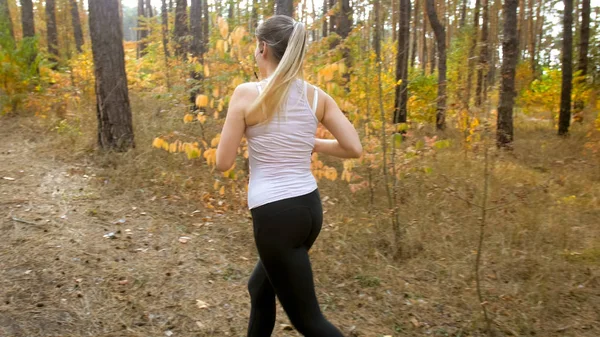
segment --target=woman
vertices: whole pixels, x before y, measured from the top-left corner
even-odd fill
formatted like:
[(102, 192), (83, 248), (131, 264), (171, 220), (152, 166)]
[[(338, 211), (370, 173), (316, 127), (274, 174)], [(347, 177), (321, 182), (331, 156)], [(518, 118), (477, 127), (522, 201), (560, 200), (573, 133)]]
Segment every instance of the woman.
[[(242, 136), (247, 137), (250, 165), (250, 178), (247, 201), (252, 214), (255, 241), (260, 258), (250, 278), (248, 287), (251, 298), (251, 310), (248, 337), (271, 336), (275, 323), (275, 298), (278, 298), (295, 328), (305, 336), (332, 337), (342, 336), (341, 332), (323, 317), (316, 297), (308, 252), (320, 232), (323, 212), (316, 182), (310, 170), (311, 155), (313, 151), (344, 158), (355, 158), (361, 155), (362, 149), (357, 132), (328, 94), (302, 81), (302, 65), (306, 50), (307, 33), (303, 24), (285, 16), (273, 16), (260, 25), (256, 30), (257, 42), (255, 56), (261, 76), (266, 79), (260, 82), (240, 84), (233, 93), (217, 150), (216, 167), (223, 172), (233, 165)], [(331, 132), (336, 140), (314, 139), (319, 121)]]

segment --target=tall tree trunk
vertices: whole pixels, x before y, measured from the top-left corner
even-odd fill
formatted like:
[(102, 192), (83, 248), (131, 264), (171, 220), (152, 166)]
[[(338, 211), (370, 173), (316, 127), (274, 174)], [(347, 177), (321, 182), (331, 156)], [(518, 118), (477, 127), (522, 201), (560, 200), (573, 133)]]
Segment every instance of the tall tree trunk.
[(532, 73), (535, 76), (537, 66), (536, 63), (536, 30), (535, 28), (537, 23), (536, 20), (539, 20), (541, 8), (541, 5), (536, 6), (536, 12), (534, 17), (534, 0), (529, 0), (529, 13), (530, 17), (529, 24), (529, 58), (530, 66)]
[(562, 82), (558, 133), (558, 135), (568, 135), (571, 117), (571, 103), (572, 81), (572, 54), (573, 36), (572, 32), (573, 18), (573, 0), (563, 0), (564, 4), (563, 21), (563, 39), (562, 62)]
[[(422, 53), (419, 61), (420, 61), (421, 70), (423, 75), (427, 74), (426, 73), (426, 67), (428, 63), (428, 59), (427, 36), (427, 23), (428, 21), (426, 13), (426, 3), (424, 0), (422, 8), (424, 13), (422, 23), (422, 38), (421, 49)], [(421, 10), (419, 9), (414, 9), (417, 10)]]
[(55, 0), (46, 0), (46, 4), (45, 11), (46, 15), (47, 33), (48, 51), (50, 55), (50, 60), (53, 62), (58, 62), (58, 35), (56, 23), (56, 9)]
[[(579, 46), (579, 56), (578, 60), (577, 69), (580, 73), (579, 75), (582, 76), (582, 79), (585, 83), (588, 67), (588, 56), (590, 33), (590, 10), (591, 12), (590, 4), (590, 0), (582, 0), (581, 19), (580, 37)], [(574, 103), (574, 113), (579, 114), (583, 110), (585, 106), (585, 102), (581, 99), (577, 99)], [(581, 120), (581, 117), (578, 119)]]
[(294, 1), (292, 0), (277, 0), (276, 9), (276, 14), (279, 15), (286, 15), (292, 17), (293, 17), (294, 11)]
[(479, 55), (479, 65), (477, 73), (476, 102), (476, 107), (480, 108), (487, 95), (487, 86), (486, 79), (488, 63), (488, 37), (489, 15), (489, 6), (488, 4), (489, 0), (482, 0), (482, 10), (483, 20), (481, 30), (481, 41)]
[(392, 40), (396, 42), (397, 37), (398, 13), (398, 9), (396, 6), (396, 1), (399, 1), (397, 0), (391, 0), (391, 17), (392, 25), (391, 29), (392, 33)]
[(84, 43), (84, 39), (80, 20), (78, 4), (76, 0), (70, 0), (71, 9), (71, 13), (73, 30), (76, 47), (78, 53), (82, 53), (82, 47)]
[[(545, 11), (544, 2), (540, 2), (538, 5), (538, 9), (540, 9), (540, 14), (537, 20), (537, 42), (538, 46), (537, 50), (538, 50), (537, 54), (539, 54), (543, 49), (543, 44), (542, 46), (544, 31)], [(537, 56), (535, 66), (535, 70), (534, 75), (537, 79), (540, 73), (540, 66), (539, 55), (535, 55)]]
[(175, 54), (185, 60), (187, 55), (188, 49), (188, 44), (186, 40), (188, 35), (188, 31), (187, 4), (187, 0), (176, 0), (175, 19), (174, 35), (175, 39)]
[(191, 28), (192, 42), (190, 50), (192, 56), (196, 57), (201, 60), (204, 52), (203, 34), (202, 9), (202, 2), (208, 0), (192, 0), (190, 10), (190, 24)]
[(35, 36), (33, 5), (32, 0), (20, 0), (21, 6), (22, 26), (22, 30), (23, 38)]
[(436, 115), (436, 128), (442, 131), (445, 127), (446, 97), (446, 35), (444, 27), (439, 20), (437, 14), (434, 0), (426, 0), (427, 12), (432, 29), (433, 30), (437, 41), (438, 55), (439, 60), (438, 63), (438, 91)]
[(513, 112), (515, 93), (515, 77), (516, 67), (518, 60), (517, 12), (518, 0), (505, 0), (503, 8), (504, 22), (504, 39), (502, 49), (503, 58), (501, 71), (502, 75), (502, 83), (499, 102), (497, 120), (497, 143), (498, 147), (510, 148), (513, 140)]
[(377, 61), (381, 61), (381, 7), (380, 0), (374, 0), (374, 23), (375, 27), (374, 29), (373, 44), (373, 48), (375, 52)]
[(461, 10), (460, 15), (460, 21), (459, 26), (461, 29), (465, 27), (466, 22), (467, 6), (468, 0), (462, 0)]
[(473, 74), (475, 66), (475, 53), (477, 46), (477, 40), (479, 28), (480, 1), (481, 0), (476, 0), (475, 4), (474, 13), (474, 21), (473, 30), (470, 47), (468, 55), (468, 60), (467, 79), (466, 92), (464, 96), (465, 101), (463, 102), (464, 108), (469, 109), (470, 104), (470, 100), (472, 88), (472, 82)]
[(229, 0), (228, 3), (228, 22), (230, 26), (233, 26), (234, 24), (233, 20), (234, 18), (234, 2), (231, 0)]
[[(415, 4), (415, 8), (413, 18), (413, 22), (412, 43), (412, 47), (410, 59), (410, 68), (414, 68), (415, 65), (418, 46), (418, 42), (417, 30), (419, 19), (419, 15), (420, 11), (418, 9), (420, 6), (420, 0), (416, 0)], [(391, 28), (395, 31), (396, 27)]]
[(2, 22), (6, 22), (6, 28), (2, 27), (0, 27), (0, 29), (6, 29), (12, 41), (11, 43), (14, 45), (15, 38), (14, 33), (13, 25), (7, 0), (0, 0), (0, 21), (1, 19), (0, 24)]
[(151, 0), (146, 0), (145, 8), (146, 12), (145, 16), (149, 18), (154, 17), (154, 14), (151, 2)]
[(407, 88), (408, 72), (409, 51), (410, 43), (410, 19), (411, 5), (410, 0), (400, 0), (399, 19), (398, 50), (396, 64), (396, 82), (401, 81), (400, 85), (396, 85), (395, 92), (395, 106), (393, 122), (396, 123), (406, 123), (407, 119), (407, 108), (408, 92)]
[(119, 151), (125, 151), (134, 146), (134, 138), (132, 124), (132, 116), (128, 94), (127, 79), (124, 59), (122, 23), (120, 17), (120, 0), (95, 0), (89, 2), (89, 22), (95, 73), (95, 85), (98, 126), (98, 144), (101, 148)]
[(526, 44), (527, 46), (526, 40), (527, 34), (525, 34), (526, 25), (525, 18), (525, 4), (526, 0), (521, 0), (519, 3), (519, 7), (518, 12), (519, 10), (518, 27), (518, 34), (519, 46), (518, 44), (519, 52), (519, 59), (521, 59), (522, 54), (523, 56), (523, 51), (526, 50)]
[(168, 34), (169, 30), (168, 25), (169, 18), (168, 17), (167, 4), (166, 0), (161, 0), (161, 10), (162, 32), (162, 37), (163, 49), (166, 59), (170, 58), (170, 54), (168, 46)]
[(145, 55), (146, 41), (144, 40), (148, 37), (148, 32), (146, 28), (146, 23), (141, 19), (146, 17), (146, 13), (144, 0), (138, 0), (137, 15), (138, 13), (137, 24), (137, 45), (136, 54), (138, 58)]
[(338, 20), (339, 24), (337, 32), (344, 40), (348, 36), (352, 28), (352, 9), (349, 0), (340, 0), (340, 11), (338, 14)]

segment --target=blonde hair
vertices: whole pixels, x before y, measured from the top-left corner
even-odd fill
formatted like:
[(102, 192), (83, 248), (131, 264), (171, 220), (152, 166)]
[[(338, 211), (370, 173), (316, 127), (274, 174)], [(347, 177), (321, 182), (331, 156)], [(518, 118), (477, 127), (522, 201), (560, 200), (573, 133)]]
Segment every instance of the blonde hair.
[(307, 37), (307, 33), (303, 24), (294, 20), (290, 17), (282, 15), (275, 15), (259, 25), (256, 31), (256, 37), (261, 42), (265, 42), (273, 56), (275, 60), (279, 62), (277, 67), (264, 89), (250, 107), (247, 117), (261, 121), (270, 121), (274, 115), (280, 111), (286, 101), (290, 87), (294, 80), (298, 78), (303, 78), (302, 67), (303, 62), (306, 51)]

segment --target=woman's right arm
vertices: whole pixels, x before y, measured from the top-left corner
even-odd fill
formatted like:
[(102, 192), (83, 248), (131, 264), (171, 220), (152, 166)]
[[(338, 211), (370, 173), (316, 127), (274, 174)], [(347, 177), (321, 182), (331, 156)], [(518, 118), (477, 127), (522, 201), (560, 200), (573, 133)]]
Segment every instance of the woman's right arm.
[(336, 139), (316, 139), (315, 144), (314, 151), (320, 153), (326, 154), (342, 158), (357, 158), (361, 156), (362, 150), (362, 146), (356, 130), (340, 109), (335, 101), (327, 94), (319, 89), (319, 98), (324, 98), (323, 117), (321, 122)]

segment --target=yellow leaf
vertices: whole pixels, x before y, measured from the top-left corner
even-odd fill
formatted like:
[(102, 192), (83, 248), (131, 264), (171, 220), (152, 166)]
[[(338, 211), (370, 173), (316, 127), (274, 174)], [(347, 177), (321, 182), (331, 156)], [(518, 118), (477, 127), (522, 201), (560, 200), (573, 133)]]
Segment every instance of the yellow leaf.
[(211, 141), (211, 146), (213, 147), (217, 147), (219, 143), (221, 134), (219, 132)]
[(189, 123), (193, 121), (194, 120), (194, 116), (191, 114), (186, 114), (184, 117), (184, 123)]
[(219, 184), (220, 185), (218, 180), (215, 180), (215, 182), (213, 186), (214, 190), (217, 190), (219, 188)]
[(215, 111), (213, 117), (215, 118), (213, 119), (218, 119), (219, 117), (219, 111)]
[(175, 143), (173, 143), (169, 145), (169, 150), (167, 150), (171, 153), (175, 153), (177, 150), (177, 144)]
[(224, 105), (223, 101), (221, 99), (217, 108), (218, 112), (219, 112), (223, 111)]
[(169, 143), (165, 141), (163, 141), (162, 144), (162, 148), (167, 151), (169, 151), (169, 147), (170, 147)]
[(223, 39), (227, 38), (227, 37), (229, 33), (229, 29), (227, 21), (221, 17), (218, 17), (217, 22), (221, 36)]
[(220, 92), (219, 87), (215, 87), (213, 90), (213, 97), (217, 98), (218, 97), (220, 96)]
[(209, 68), (207, 64), (205, 64), (204, 67), (204, 76), (206, 77), (210, 77), (210, 72)]
[(198, 122), (199, 120), (201, 124), (204, 124), (206, 122), (207, 118), (205, 115), (198, 115), (197, 120), (198, 118)]
[(198, 95), (196, 96), (196, 100), (195, 102), (197, 107), (200, 108), (207, 107), (208, 103), (208, 96), (204, 95)]
[(225, 191), (225, 186), (221, 186), (220, 191), (219, 189), (219, 193), (221, 196), (224, 195)]
[(165, 142), (160, 138), (158, 137), (154, 139), (152, 145), (155, 148), (160, 148), (158, 149), (162, 148), (162, 144)]

